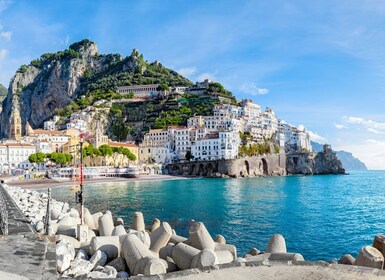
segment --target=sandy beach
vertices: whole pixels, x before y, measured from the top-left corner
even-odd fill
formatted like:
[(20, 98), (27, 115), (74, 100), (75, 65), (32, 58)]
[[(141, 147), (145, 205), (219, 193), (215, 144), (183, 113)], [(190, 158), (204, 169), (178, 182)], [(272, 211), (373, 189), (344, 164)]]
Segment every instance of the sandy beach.
[[(32, 189), (30, 190), (51, 188), (66, 186), (71, 186), (75, 183), (71, 180), (63, 180), (59, 181), (51, 179), (45, 179), (16, 180), (10, 181), (6, 181), (8, 185), (12, 186), (16, 186), (20, 187), (24, 189)], [(176, 180), (187, 179), (187, 177), (176, 176), (164, 175), (147, 175), (145, 176), (141, 176), (137, 178), (128, 178), (114, 177), (95, 179), (88, 179), (84, 180), (84, 185), (91, 184), (96, 184), (116, 182), (138, 182), (153, 181)]]

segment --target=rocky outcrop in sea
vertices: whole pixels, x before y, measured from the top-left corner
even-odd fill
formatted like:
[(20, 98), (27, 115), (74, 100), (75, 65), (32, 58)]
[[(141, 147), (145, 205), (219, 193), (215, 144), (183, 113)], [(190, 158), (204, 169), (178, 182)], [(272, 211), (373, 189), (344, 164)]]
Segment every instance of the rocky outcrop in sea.
[(345, 174), (345, 170), (340, 160), (332, 149), (329, 145), (324, 145), (323, 151), (316, 153), (292, 153), (287, 155), (286, 160), (286, 169), (288, 174), (320, 175), (329, 174)]

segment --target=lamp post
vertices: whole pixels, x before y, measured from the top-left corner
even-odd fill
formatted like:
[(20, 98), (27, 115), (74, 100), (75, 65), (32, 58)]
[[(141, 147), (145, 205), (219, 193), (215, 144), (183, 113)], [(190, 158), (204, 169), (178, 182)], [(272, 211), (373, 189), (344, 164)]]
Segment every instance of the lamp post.
[(80, 212), (79, 210), (80, 216), (80, 224), (83, 225), (84, 219), (83, 214), (84, 210), (83, 199), (83, 157), (82, 155), (83, 139), (81, 135), (79, 144), (80, 148), (80, 190), (76, 192), (75, 197), (75, 201), (80, 204)]

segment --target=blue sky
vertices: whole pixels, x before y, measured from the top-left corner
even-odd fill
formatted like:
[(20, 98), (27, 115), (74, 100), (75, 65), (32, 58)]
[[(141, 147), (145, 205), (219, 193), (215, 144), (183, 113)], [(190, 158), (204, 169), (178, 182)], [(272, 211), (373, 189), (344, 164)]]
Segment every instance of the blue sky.
[(63, 1), (0, 0), (0, 82), (6, 85), (18, 67), (46, 52), (54, 52), (66, 48), (73, 42), (86, 38), (95, 41), (98, 45), (100, 53), (118, 53), (129, 55), (133, 48), (137, 48), (150, 61), (159, 60), (166, 66), (178, 71), (194, 81), (210, 78), (221, 82), (239, 98), (250, 98), (262, 106), (272, 107), (280, 118), (293, 125), (303, 125), (310, 131), (315, 140), (331, 143), (334, 149), (345, 149), (361, 159), (372, 169), (385, 169), (385, 1), (380, 0), (268, 1), (199, 1), (195, 0), (163, 1), (96, 1)]

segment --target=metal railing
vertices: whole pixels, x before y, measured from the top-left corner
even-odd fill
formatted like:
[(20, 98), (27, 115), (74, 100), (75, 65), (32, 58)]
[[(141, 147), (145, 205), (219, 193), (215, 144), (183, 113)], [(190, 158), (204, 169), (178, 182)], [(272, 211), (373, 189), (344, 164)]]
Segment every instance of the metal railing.
[(8, 213), (6, 205), (6, 200), (2, 191), (0, 191), (0, 230), (3, 235), (8, 235)]

